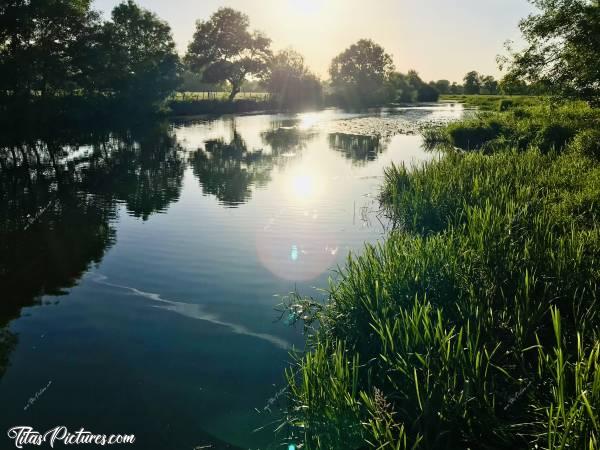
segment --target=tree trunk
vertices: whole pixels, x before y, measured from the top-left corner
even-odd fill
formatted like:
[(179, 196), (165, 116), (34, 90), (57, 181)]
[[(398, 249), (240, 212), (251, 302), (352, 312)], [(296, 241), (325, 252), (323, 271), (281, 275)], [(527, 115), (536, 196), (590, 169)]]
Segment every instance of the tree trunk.
[(235, 97), (240, 91), (240, 85), (238, 84), (232, 84), (232, 89), (229, 96), (228, 101), (231, 102), (233, 101)]

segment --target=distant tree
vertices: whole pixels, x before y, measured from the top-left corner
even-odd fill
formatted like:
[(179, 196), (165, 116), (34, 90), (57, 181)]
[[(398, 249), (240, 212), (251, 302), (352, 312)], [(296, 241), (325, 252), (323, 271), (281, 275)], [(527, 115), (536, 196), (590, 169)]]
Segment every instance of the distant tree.
[(479, 94), (480, 90), (480, 75), (475, 71), (469, 71), (463, 79), (464, 83), (464, 94), (470, 95), (471, 94)]
[(502, 66), (506, 65), (515, 78), (520, 78), (529, 83), (540, 83), (551, 88), (554, 92), (563, 96), (580, 98), (596, 104), (600, 103), (600, 2), (596, 0), (529, 0), (540, 12), (531, 15), (521, 21), (520, 28), (529, 45), (521, 52), (513, 52), (508, 44), (509, 56), (498, 58)]
[(464, 90), (463, 86), (458, 84), (455, 82), (454, 81), (450, 87), (450, 93), (455, 95), (457, 94), (461, 94), (465, 91)]
[(480, 79), (480, 85), (481, 93), (492, 95), (496, 95), (498, 92), (498, 83), (493, 76), (487, 75), (489, 76), (482, 76)]
[(271, 55), (269, 39), (260, 33), (255, 31), (251, 33), (248, 29), (249, 25), (249, 19), (247, 15), (230, 8), (220, 8), (209, 20), (197, 22), (193, 40), (189, 45), (185, 60), (193, 70), (201, 72), (205, 82), (216, 83), (227, 81), (231, 86), (230, 101), (239, 93), (244, 82), (248, 76), (263, 77), (267, 71)]
[(264, 84), (267, 91), (273, 95), (282, 107), (291, 108), (299, 108), (307, 106), (315, 106), (320, 105), (322, 98), (322, 87), (319, 79), (306, 68), (302, 55), (293, 50), (289, 49), (280, 52), (271, 59), (269, 74), (265, 77)]
[(397, 72), (393, 72), (389, 77), (387, 85), (388, 85), (388, 91), (387, 96), (393, 101), (403, 103), (412, 103), (418, 101), (418, 91), (411, 85), (408, 75)]
[(178, 91), (185, 92), (199, 92), (218, 91), (222, 91), (223, 89), (221, 85), (210, 83), (206, 83), (202, 77), (200, 73), (194, 72), (190, 70), (183, 69), (181, 76), (182, 83), (178, 87)]
[(439, 92), (436, 87), (434, 82), (427, 84), (421, 79), (416, 71), (411, 70), (406, 74), (395, 72), (390, 75), (388, 82), (388, 97), (393, 101), (404, 103), (421, 102), (428, 102), (437, 101), (439, 96)]
[(450, 92), (450, 81), (448, 80), (443, 79), (439, 80), (434, 83), (435, 87), (441, 95), (442, 94), (449, 94)]
[(330, 78), (334, 89), (352, 103), (371, 104), (382, 101), (385, 94), (385, 84), (394, 69), (392, 58), (382, 47), (371, 40), (361, 39), (333, 59), (329, 69)]
[(500, 80), (499, 84), (499, 88), (500, 92), (504, 95), (522, 95), (528, 93), (528, 88), (527, 83), (520, 78), (513, 72), (509, 72)]
[(39, 93), (44, 96), (52, 94), (57, 91), (71, 91), (77, 88), (82, 69), (79, 64), (93, 41), (99, 22), (99, 15), (90, 9), (91, 0), (63, 0), (43, 1), (3, 0), (0, 4), (0, 90), (6, 93), (29, 96), (33, 93)]
[(407, 75), (408, 82), (411, 87), (416, 91), (416, 97), (417, 101), (424, 102), (433, 102), (437, 101), (439, 97), (439, 93), (435, 87), (428, 84), (423, 81), (415, 70), (410, 70)]
[(176, 88), (179, 82), (179, 61), (169, 26), (154, 14), (136, 5), (132, 0), (128, 0), (115, 7), (112, 12), (112, 21), (105, 23), (101, 38), (102, 43), (101, 50), (104, 54), (104, 60), (99, 60), (107, 66), (98, 70), (100, 81), (104, 88), (113, 92), (117, 98), (134, 106), (146, 106), (160, 102)]

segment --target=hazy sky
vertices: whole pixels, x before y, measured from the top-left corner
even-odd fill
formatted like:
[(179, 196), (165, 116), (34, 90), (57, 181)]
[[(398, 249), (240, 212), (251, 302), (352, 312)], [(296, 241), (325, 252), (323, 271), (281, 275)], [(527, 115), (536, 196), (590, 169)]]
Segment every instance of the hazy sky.
[[(495, 59), (497, 54), (503, 52), (503, 44), (508, 38), (520, 43), (517, 25), (520, 19), (533, 11), (527, 0), (265, 0), (137, 0), (139, 4), (153, 11), (170, 24), (180, 52), (184, 53), (194, 31), (196, 19), (206, 19), (221, 6), (229, 6), (249, 14), (252, 28), (264, 31), (272, 40), (274, 49), (292, 47), (304, 54), (307, 64), (318, 74), (326, 79), (328, 65), (332, 58), (360, 38), (370, 38), (381, 45), (393, 56), (397, 69), (403, 72), (415, 68), (425, 80), (446, 78), (452, 81), (460, 81), (467, 71), (474, 70), (487, 74), (499, 75)], [(120, 0), (95, 0), (94, 8), (108, 13)]]

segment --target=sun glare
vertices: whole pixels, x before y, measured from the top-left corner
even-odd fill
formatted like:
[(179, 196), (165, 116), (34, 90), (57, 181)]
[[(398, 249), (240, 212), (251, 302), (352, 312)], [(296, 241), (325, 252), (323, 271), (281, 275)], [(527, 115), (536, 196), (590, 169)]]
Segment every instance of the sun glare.
[(314, 178), (309, 175), (297, 175), (292, 178), (291, 188), (294, 196), (299, 199), (304, 200), (308, 199), (314, 195), (315, 191), (315, 185)]
[(307, 15), (314, 15), (318, 13), (321, 9), (325, 1), (326, 0), (288, 0), (290, 5), (294, 11)]

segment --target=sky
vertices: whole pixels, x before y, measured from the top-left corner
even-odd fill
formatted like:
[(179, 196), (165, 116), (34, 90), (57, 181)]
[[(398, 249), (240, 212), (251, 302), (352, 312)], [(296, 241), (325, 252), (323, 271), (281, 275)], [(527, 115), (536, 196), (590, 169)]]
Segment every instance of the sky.
[[(534, 11), (527, 0), (219, 0), (136, 0), (140, 5), (152, 11), (170, 24), (179, 52), (183, 55), (194, 32), (196, 20), (205, 20), (220, 7), (228, 6), (246, 13), (250, 19), (250, 28), (262, 31), (272, 39), (272, 48), (277, 50), (291, 47), (303, 54), (307, 65), (317, 74), (326, 80), (328, 67), (332, 58), (361, 38), (370, 38), (385, 48), (393, 57), (396, 68), (403, 73), (413, 68), (427, 81), (441, 79), (460, 82), (466, 72), (472, 70), (500, 77), (495, 57), (504, 52), (504, 41), (513, 40), (518, 48), (521, 41), (518, 25), (520, 19)], [(121, 0), (95, 0), (94, 8), (107, 14)]]

